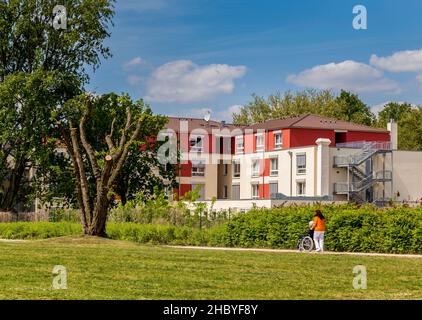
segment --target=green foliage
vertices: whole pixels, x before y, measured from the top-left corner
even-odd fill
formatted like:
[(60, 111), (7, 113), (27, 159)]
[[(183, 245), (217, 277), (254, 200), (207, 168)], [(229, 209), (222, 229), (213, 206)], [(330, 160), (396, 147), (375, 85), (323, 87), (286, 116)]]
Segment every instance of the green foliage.
[(399, 149), (408, 150), (422, 150), (422, 106), (412, 108), (409, 112), (404, 113), (402, 118), (398, 121), (398, 139)]
[(336, 117), (338, 119), (370, 126), (375, 123), (375, 115), (371, 112), (370, 107), (362, 102), (357, 95), (343, 90), (341, 90), (340, 94), (335, 100), (335, 102), (338, 107), (335, 111)]
[(78, 235), (82, 233), (82, 227), (80, 224), (64, 222), (51, 223), (49, 222), (16, 222), (14, 223), (0, 223), (0, 238), (9, 239), (44, 239), (72, 235)]
[[(53, 9), (58, 3), (52, 0), (39, 1), (35, 0), (18, 1), (14, 0), (0, 1), (0, 68), (0, 186), (0, 208), (5, 211), (18, 210), (18, 206), (25, 205), (31, 202), (35, 196), (49, 198), (48, 190), (42, 190), (40, 181), (33, 181), (37, 178), (44, 179), (56, 178), (60, 182), (60, 169), (66, 165), (52, 159), (53, 138), (56, 131), (52, 117), (64, 102), (78, 94), (88, 79), (87, 67), (98, 68), (102, 59), (110, 56), (110, 49), (102, 42), (110, 36), (108, 28), (114, 15), (113, 0), (67, 0), (62, 3), (67, 9), (67, 29), (57, 31), (52, 25)], [(26, 179), (24, 172), (35, 165), (39, 166), (38, 175), (31, 180)], [(52, 188), (57, 183), (50, 181)]]
[[(168, 120), (165, 116), (153, 114), (150, 106), (141, 99), (134, 101), (126, 94), (118, 95), (114, 93), (109, 93), (95, 97), (92, 101), (91, 111), (86, 124), (86, 130), (87, 140), (95, 152), (94, 157), (102, 171), (105, 166), (104, 157), (115, 150), (111, 150), (106, 138), (108, 135), (116, 149), (119, 145), (123, 131), (126, 126), (128, 112), (130, 113), (132, 122), (137, 119), (142, 118), (143, 122), (137, 139), (130, 144), (128, 154), (123, 163), (121, 170), (113, 184), (113, 188), (111, 192), (118, 196), (124, 205), (131, 200), (136, 201), (137, 194), (142, 193), (144, 200), (154, 194), (154, 188), (158, 191), (163, 191), (166, 187), (174, 184), (175, 171), (162, 164), (158, 160), (157, 152), (162, 143), (155, 140), (160, 130), (164, 127)], [(87, 108), (86, 100), (88, 94), (82, 94), (68, 101), (60, 112), (56, 114), (56, 120), (63, 131), (68, 138), (70, 134), (67, 122), (79, 123)], [(96, 183), (92, 169), (86, 156), (84, 167), (90, 184), (90, 197), (95, 199), (96, 191)], [(130, 137), (136, 126), (132, 126), (126, 134)], [(87, 150), (81, 149), (81, 153), (85, 154)], [(129, 210), (132, 204), (128, 203)], [(65, 194), (58, 195), (69, 197)]]
[[(323, 214), (327, 219), (326, 246), (327, 250), (336, 251), (402, 253), (422, 253), (422, 209), (401, 207), (383, 209), (379, 209), (371, 206), (357, 207), (350, 205), (322, 207)], [(276, 209), (253, 210), (245, 214), (237, 215), (227, 225), (227, 232), (232, 240), (224, 245), (244, 247), (256, 246), (261, 247), (287, 248), (294, 249), (299, 235), (304, 233), (316, 207), (284, 207)]]
[(412, 111), (412, 107), (410, 104), (406, 103), (401, 103), (392, 102), (385, 104), (382, 110), (378, 113), (378, 123), (380, 127), (384, 127), (385, 128), (387, 124), (390, 120), (394, 120), (396, 122), (400, 122), (406, 114), (407, 114)]
[[(320, 208), (327, 220), (327, 229), (325, 237), (326, 250), (344, 252), (417, 253), (422, 253), (422, 208), (401, 207), (382, 209), (370, 206), (356, 207), (352, 205), (326, 205), (328, 206), (283, 207), (271, 209), (254, 209), (249, 212), (236, 215), (224, 223), (212, 225), (208, 228), (198, 228), (197, 220), (195, 226), (189, 224), (185, 225), (157, 224), (150, 224), (131, 222), (110, 222), (107, 226), (107, 234), (110, 239), (134, 241), (140, 243), (219, 246), (224, 247), (253, 247), (295, 249), (299, 236), (307, 231), (308, 223), (312, 218), (315, 209)], [(41, 239), (58, 236), (79, 234), (82, 228), (77, 224), (68, 222), (54, 223), (29, 223), (0, 223), (0, 238), (17, 239), (37, 238)]]
[(81, 222), (81, 218), (79, 210), (75, 209), (54, 209), (49, 211), (48, 216), (50, 222), (70, 222), (79, 223)]
[(53, 9), (58, 3), (53, 0), (27, 0), (23, 1), (8, 0), (0, 2), (0, 56), (4, 57), (0, 62), (0, 82), (5, 75), (21, 71), (30, 74), (33, 70), (40, 69), (47, 71), (55, 70), (67, 73), (77, 74), (81, 79), (87, 79), (86, 67), (91, 66), (95, 68), (99, 66), (101, 57), (110, 57), (110, 51), (103, 41), (110, 36), (109, 27), (112, 23), (111, 19), (114, 17), (113, 0), (67, 0), (62, 3), (67, 9), (67, 29), (56, 30), (51, 23), (53, 16)]
[(213, 226), (222, 224), (228, 220), (228, 213), (224, 211), (216, 212), (213, 209), (213, 201), (209, 207), (206, 203), (194, 203), (199, 197), (199, 187), (185, 194), (184, 198), (180, 201), (169, 201), (166, 196), (163, 190), (156, 187), (153, 195), (147, 197), (142, 193), (138, 193), (135, 199), (127, 201), (124, 205), (121, 203), (110, 211), (109, 217), (109, 221), (114, 222), (132, 222), (144, 224), (157, 224), (193, 227), (201, 229), (205, 228), (209, 228)]
[(341, 91), (340, 95), (336, 96), (330, 91), (326, 90), (319, 91), (315, 90), (306, 90), (295, 93), (289, 91), (281, 94), (270, 95), (267, 99), (253, 94), (253, 100), (242, 108), (238, 114), (233, 114), (233, 122), (237, 124), (249, 124), (266, 121), (272, 119), (281, 119), (310, 113), (339, 119), (367, 125), (373, 125), (375, 117), (370, 110), (369, 106), (365, 105), (356, 95), (345, 91)]

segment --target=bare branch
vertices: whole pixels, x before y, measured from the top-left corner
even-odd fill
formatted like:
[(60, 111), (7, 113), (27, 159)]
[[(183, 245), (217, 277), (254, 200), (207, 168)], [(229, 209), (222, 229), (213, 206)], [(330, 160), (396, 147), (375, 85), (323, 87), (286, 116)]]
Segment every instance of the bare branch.
[(123, 166), (128, 154), (129, 148), (135, 141), (139, 136), (141, 129), (143, 123), (145, 118), (141, 117), (137, 122), (136, 128), (135, 129), (130, 139), (123, 147), (120, 151), (118, 155), (119, 157), (114, 161), (118, 161), (112, 173), (109, 181), (108, 182), (108, 186), (110, 187), (119, 174)]
[(64, 134), (62, 134), (62, 138), (71, 157), (76, 178), (76, 193), (78, 201), (81, 205), (82, 216), (82, 220), (84, 228), (84, 230), (87, 230), (88, 226), (87, 219), (87, 214), (90, 214), (85, 211), (85, 209), (82, 195), (81, 180), (80, 173), (76, 158), (72, 148), (72, 144), (68, 137)]
[(109, 149), (111, 151), (115, 148), (114, 145), (112, 138), (114, 131), (114, 127), (116, 119), (117, 118), (113, 118), (113, 120), (111, 126), (111, 130), (109, 135), (106, 135), (105, 139)]
[(80, 136), (82, 144), (87, 154), (90, 161), (94, 176), (95, 177), (97, 181), (101, 178), (101, 174), (100, 171), (95, 154), (95, 152), (91, 145), (88, 141), (86, 136), (85, 127), (86, 122), (90, 115), (91, 114), (92, 104), (91, 100), (88, 97), (86, 105), (87, 108), (80, 121), (79, 130), (80, 128)]
[(81, 193), (82, 199), (82, 203), (84, 207), (86, 213), (89, 213), (90, 221), (92, 220), (92, 209), (90, 204), (89, 195), (88, 183), (84, 166), (82, 158), (80, 153), (78, 140), (77, 137), (77, 129), (70, 124), (70, 131), (73, 150), (76, 165), (79, 171)]
[(127, 114), (127, 119), (125, 127), (120, 140), (118, 148), (121, 149), (122, 149), (126, 142), (127, 136), (127, 134), (131, 126), (132, 118), (132, 113), (129, 107), (128, 106), (126, 110)]

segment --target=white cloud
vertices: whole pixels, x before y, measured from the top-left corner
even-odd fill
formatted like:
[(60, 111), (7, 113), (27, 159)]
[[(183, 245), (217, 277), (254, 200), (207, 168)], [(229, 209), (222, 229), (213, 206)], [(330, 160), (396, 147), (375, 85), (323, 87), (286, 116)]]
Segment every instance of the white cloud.
[(146, 63), (146, 61), (140, 57), (136, 57), (124, 63), (123, 67), (125, 70), (129, 70), (137, 66), (145, 65)]
[(196, 102), (206, 100), (220, 94), (225, 94), (232, 93), (235, 87), (234, 80), (243, 77), (247, 70), (245, 66), (230, 66), (226, 64), (213, 64), (200, 66), (189, 60), (177, 60), (163, 65), (154, 70), (148, 81), (147, 90), (147, 100), (161, 102)]
[(389, 104), (389, 103), (393, 101), (385, 101), (385, 102), (377, 104), (378, 105), (374, 105), (371, 107), (371, 111), (376, 114), (377, 114), (383, 109), (385, 105)]
[(232, 114), (240, 112), (241, 105), (233, 105), (226, 110), (214, 111), (213, 109), (205, 107), (197, 108), (183, 109), (178, 111), (171, 114), (172, 116), (194, 118), (203, 119), (205, 115), (208, 111), (211, 112), (211, 120), (219, 121), (223, 120), (231, 124), (232, 120)]
[(370, 60), (370, 64), (381, 69), (393, 72), (418, 72), (422, 71), (422, 49), (420, 50), (411, 50), (401, 51), (397, 52), (390, 56), (384, 57), (379, 57), (376, 55), (371, 56)]
[(400, 89), (397, 83), (392, 80), (385, 78), (382, 72), (368, 65), (350, 60), (347, 60), (339, 63), (331, 63), (323, 65), (318, 65), (310, 69), (306, 69), (298, 74), (293, 74), (288, 76), (287, 81), (299, 86), (320, 89), (340, 89), (349, 90), (357, 92), (368, 92), (389, 91), (397, 93)]
[(413, 107), (417, 107), (417, 104), (411, 103), (404, 101), (387, 101), (382, 103), (374, 105), (371, 107), (371, 111), (376, 114), (378, 114), (384, 107), (386, 105), (390, 103), (397, 103), (399, 104), (408, 103)]
[(144, 80), (144, 78), (136, 75), (131, 75), (129, 76), (128, 76), (126, 80), (127, 80), (127, 81), (130, 85), (135, 86), (141, 84)]
[(416, 78), (422, 85), (422, 73), (418, 75), (417, 74)]
[(234, 113), (239, 113), (241, 108), (244, 106), (238, 105), (234, 105), (232, 106), (231, 106), (226, 110), (221, 111), (217, 112), (218, 120), (224, 120), (230, 122), (232, 122)]

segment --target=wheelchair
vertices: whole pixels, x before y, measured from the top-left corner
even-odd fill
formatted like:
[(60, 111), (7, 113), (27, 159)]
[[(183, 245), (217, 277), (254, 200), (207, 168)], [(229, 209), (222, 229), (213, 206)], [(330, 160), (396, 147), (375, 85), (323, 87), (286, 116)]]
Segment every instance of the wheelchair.
[(297, 245), (297, 249), (302, 252), (308, 252), (312, 251), (315, 246), (314, 244), (313, 237), (314, 231), (312, 230), (308, 230), (307, 232), (301, 235), (298, 241)]

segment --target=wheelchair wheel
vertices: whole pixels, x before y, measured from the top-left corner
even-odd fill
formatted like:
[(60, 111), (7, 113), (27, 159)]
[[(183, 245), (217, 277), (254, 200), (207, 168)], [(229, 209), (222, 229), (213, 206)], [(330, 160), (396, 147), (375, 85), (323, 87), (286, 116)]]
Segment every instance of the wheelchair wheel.
[(301, 242), (299, 246), (299, 250), (302, 251), (310, 252), (313, 249), (314, 245), (313, 240), (310, 236), (305, 236), (301, 241)]

